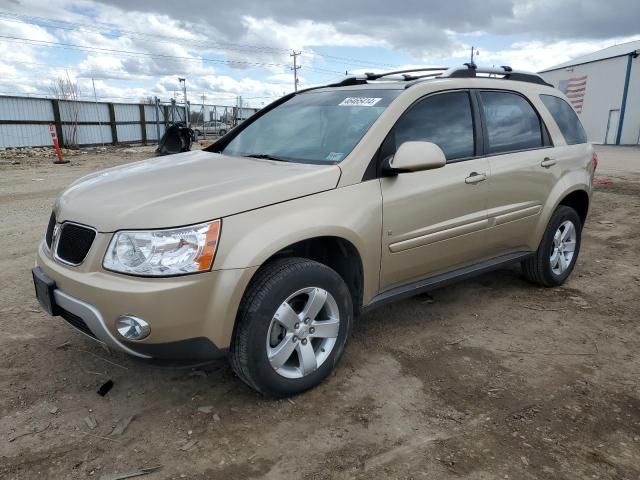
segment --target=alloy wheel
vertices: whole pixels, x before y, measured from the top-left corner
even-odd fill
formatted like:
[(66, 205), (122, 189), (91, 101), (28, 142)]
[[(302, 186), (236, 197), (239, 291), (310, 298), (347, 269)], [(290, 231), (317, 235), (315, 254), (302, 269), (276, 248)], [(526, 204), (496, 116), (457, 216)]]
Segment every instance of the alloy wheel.
[(577, 237), (575, 225), (568, 219), (560, 224), (554, 236), (552, 250), (550, 257), (550, 262), (551, 268), (554, 274), (558, 275), (562, 274), (570, 267), (575, 251)]
[(317, 287), (309, 287), (299, 290), (292, 294), (282, 303), (274, 314), (269, 327), (266, 341), (267, 355), (272, 368), (281, 376), (292, 379), (305, 377), (318, 369), (327, 359), (335, 346), (340, 327), (340, 316), (338, 306), (333, 296), (327, 290)]

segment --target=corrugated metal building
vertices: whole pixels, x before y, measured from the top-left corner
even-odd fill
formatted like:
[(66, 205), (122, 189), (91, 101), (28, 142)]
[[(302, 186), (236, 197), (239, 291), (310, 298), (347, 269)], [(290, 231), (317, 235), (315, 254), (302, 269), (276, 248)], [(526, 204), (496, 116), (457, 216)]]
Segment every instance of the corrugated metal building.
[(589, 138), (593, 143), (618, 144), (640, 144), (640, 40), (636, 40), (591, 53), (541, 71), (541, 75), (545, 80), (561, 90), (568, 96), (579, 115)]

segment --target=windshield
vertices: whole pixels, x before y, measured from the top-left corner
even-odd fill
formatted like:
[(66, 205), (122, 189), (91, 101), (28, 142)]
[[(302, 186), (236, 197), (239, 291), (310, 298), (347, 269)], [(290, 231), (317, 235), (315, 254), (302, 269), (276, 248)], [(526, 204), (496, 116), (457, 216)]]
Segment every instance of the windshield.
[(348, 155), (379, 116), (399, 94), (400, 90), (361, 90), (320, 91), (303, 93), (294, 97), (265, 114), (239, 133), (224, 149), (222, 153), (235, 156), (250, 156), (295, 162), (314, 163), (334, 163), (339, 162)]

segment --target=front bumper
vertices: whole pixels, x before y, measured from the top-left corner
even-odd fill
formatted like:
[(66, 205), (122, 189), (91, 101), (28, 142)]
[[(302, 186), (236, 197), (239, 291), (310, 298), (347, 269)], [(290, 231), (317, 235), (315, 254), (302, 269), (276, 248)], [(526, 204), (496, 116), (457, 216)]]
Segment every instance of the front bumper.
[[(142, 359), (153, 359), (182, 363), (198, 363), (220, 356), (226, 351), (230, 343), (238, 307), (245, 289), (257, 268), (222, 270), (170, 278), (148, 278), (134, 277), (104, 271), (101, 266), (101, 255), (91, 251), (83, 264), (78, 267), (64, 265), (53, 259), (43, 241), (38, 251), (36, 265), (46, 277), (55, 282), (53, 296), (60, 315), (78, 330), (108, 347), (122, 351)], [(131, 315), (144, 319), (152, 327), (149, 336), (139, 341), (129, 341), (121, 337), (115, 327), (115, 321), (122, 315)]]

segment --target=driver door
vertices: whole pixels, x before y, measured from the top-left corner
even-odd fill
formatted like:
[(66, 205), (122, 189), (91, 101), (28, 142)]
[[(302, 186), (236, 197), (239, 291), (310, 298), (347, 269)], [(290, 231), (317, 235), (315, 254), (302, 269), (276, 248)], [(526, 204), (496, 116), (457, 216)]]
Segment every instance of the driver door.
[(444, 167), (426, 171), (402, 173), (380, 179), (383, 199), (383, 221), (380, 287), (382, 291), (467, 264), (488, 255), (487, 240), (488, 216), (487, 212), (489, 164), (485, 158), (477, 158), (475, 153), (480, 151), (479, 137), (474, 130), (472, 102), (469, 91), (452, 91), (430, 95), (417, 102), (399, 119), (386, 141), (394, 142), (396, 148), (406, 141), (422, 140), (436, 143), (445, 153), (448, 162)]

